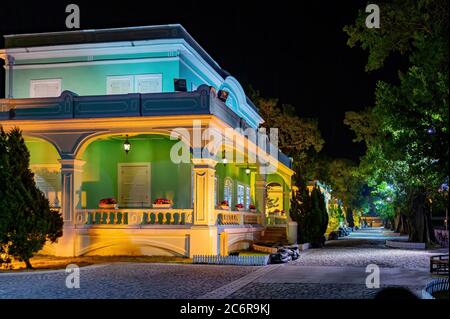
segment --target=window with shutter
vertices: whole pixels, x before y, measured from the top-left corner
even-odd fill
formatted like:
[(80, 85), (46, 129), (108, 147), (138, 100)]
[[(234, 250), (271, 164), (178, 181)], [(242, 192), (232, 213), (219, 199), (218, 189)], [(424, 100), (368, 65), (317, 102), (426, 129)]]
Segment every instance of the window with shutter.
[(30, 83), (30, 97), (32, 98), (51, 97), (59, 97), (61, 94), (61, 79), (46, 79), (44, 80), (31, 80)]
[(162, 91), (162, 75), (160, 74), (146, 74), (144, 75), (139, 75), (135, 76), (135, 92), (138, 93), (161, 93)]
[(108, 95), (119, 94), (125, 94), (132, 93), (133, 91), (133, 77), (131, 76), (111, 76), (107, 77), (107, 93)]
[(151, 206), (150, 189), (150, 163), (119, 163), (118, 167), (119, 173), (119, 207), (133, 207), (138, 208), (149, 207)]

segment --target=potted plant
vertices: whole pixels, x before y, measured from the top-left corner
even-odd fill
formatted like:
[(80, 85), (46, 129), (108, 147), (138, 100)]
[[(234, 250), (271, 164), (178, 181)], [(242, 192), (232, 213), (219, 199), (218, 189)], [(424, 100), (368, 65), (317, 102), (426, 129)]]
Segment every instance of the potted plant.
[(228, 201), (225, 200), (220, 203), (220, 208), (223, 210), (228, 210), (230, 209)]
[(152, 205), (153, 208), (164, 208), (168, 209), (172, 207), (173, 203), (171, 200), (162, 198), (157, 198)]
[(239, 203), (235, 205), (236, 210), (239, 211), (243, 211), (244, 209), (244, 205), (240, 203)]
[(105, 198), (100, 200), (98, 205), (100, 209), (116, 209), (118, 208), (117, 201), (113, 198)]
[(250, 204), (249, 207), (249, 211), (253, 213), (256, 213), (256, 206), (254, 204)]

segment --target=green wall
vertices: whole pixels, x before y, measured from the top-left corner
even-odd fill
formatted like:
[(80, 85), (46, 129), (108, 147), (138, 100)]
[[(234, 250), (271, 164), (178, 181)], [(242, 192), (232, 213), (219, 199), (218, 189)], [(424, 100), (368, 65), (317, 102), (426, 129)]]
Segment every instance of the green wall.
[(174, 208), (189, 208), (192, 206), (190, 201), (191, 187), (191, 164), (173, 164), (169, 156), (171, 146), (177, 141), (171, 141), (166, 138), (160, 137), (149, 137), (149, 140), (144, 140), (140, 136), (139, 139), (130, 139), (131, 145), (131, 150), (127, 156), (123, 149), (123, 141), (119, 140), (98, 140), (89, 145), (82, 157), (86, 163), (83, 169), (83, 180), (82, 189), (86, 194), (86, 198), (87, 208), (96, 208), (100, 199), (108, 197), (118, 198), (118, 163), (151, 162), (151, 200), (153, 201), (157, 198), (167, 198), (173, 200), (174, 204)]
[(148, 74), (162, 74), (163, 88), (163, 92), (174, 92), (173, 79), (179, 77), (179, 61), (160, 61), (156, 62), (116, 64), (67, 67), (42, 68), (32, 69), (18, 69), (14, 70), (14, 91), (13, 93), (15, 98), (29, 98), (30, 80), (47, 79), (58, 78), (62, 79), (61, 84), (61, 91), (69, 90), (81, 96), (90, 95), (105, 95), (107, 92), (107, 76)]
[(58, 160), (60, 157), (54, 146), (48, 142), (31, 138), (32, 139), (25, 139), (25, 143), (30, 153), (30, 165), (37, 164), (59, 164)]

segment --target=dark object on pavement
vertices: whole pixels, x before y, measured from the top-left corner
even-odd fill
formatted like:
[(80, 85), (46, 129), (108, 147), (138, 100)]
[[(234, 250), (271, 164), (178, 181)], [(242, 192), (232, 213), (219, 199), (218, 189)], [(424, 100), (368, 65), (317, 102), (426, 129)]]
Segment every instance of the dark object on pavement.
[(416, 295), (409, 290), (405, 288), (401, 287), (388, 287), (381, 290), (376, 294), (375, 299), (384, 300), (410, 300), (419, 299)]

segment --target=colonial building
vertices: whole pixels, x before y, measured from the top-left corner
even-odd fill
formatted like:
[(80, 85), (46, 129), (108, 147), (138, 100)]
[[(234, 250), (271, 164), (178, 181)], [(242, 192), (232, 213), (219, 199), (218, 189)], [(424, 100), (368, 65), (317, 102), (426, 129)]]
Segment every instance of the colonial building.
[[(0, 99), (0, 123), (6, 131), (16, 126), (22, 130), (31, 156), (31, 165), (38, 187), (45, 193), (54, 209), (60, 210), (64, 220), (64, 235), (56, 243), (45, 247), (44, 252), (63, 256), (94, 255), (166, 255), (189, 256), (196, 254), (227, 254), (229, 250), (243, 249), (260, 237), (269, 222), (286, 228), (292, 173), (290, 159), (280, 152), (269, 152), (270, 143), (263, 147), (241, 132), (248, 128), (257, 129), (263, 120), (237, 80), (219, 66), (180, 25), (144, 27), (16, 35), (5, 36), (5, 49), (0, 50), (0, 57), (4, 60), (6, 72), (5, 99)], [(201, 145), (195, 144), (196, 128), (202, 134), (208, 129), (218, 132), (225, 142), (217, 149), (204, 153), (205, 143), (201, 138)], [(266, 215), (266, 187), (269, 183), (275, 189), (279, 214), (269, 219)], [(180, 142), (188, 149), (188, 162), (175, 162), (173, 153)], [(277, 168), (269, 174), (261, 173), (262, 162)], [(229, 153), (242, 155), (243, 161), (224, 160)], [(225, 134), (226, 129), (232, 130), (234, 137)], [(173, 138), (174, 131), (186, 133)]]

